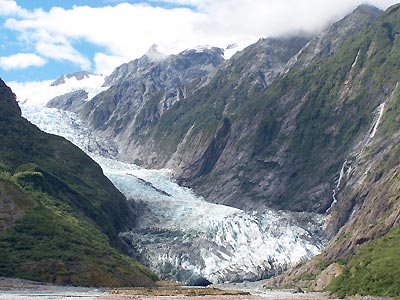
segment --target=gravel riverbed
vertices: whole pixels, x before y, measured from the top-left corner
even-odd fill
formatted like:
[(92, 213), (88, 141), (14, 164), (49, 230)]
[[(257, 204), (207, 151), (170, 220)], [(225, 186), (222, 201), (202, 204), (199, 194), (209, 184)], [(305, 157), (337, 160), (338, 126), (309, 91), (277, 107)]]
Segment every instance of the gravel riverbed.
[(299, 299), (302, 300), (317, 300), (321, 299), (325, 300), (329, 299), (328, 295), (323, 293), (294, 293), (290, 290), (267, 290), (262, 288), (262, 282), (251, 283), (227, 284), (215, 285), (216, 288), (233, 290), (246, 291), (251, 293), (251, 295), (215, 295), (193, 296), (162, 296), (140, 295), (113, 294), (104, 289), (87, 288), (77, 287), (69, 287), (43, 284), (25, 280), (4, 278), (0, 278), (0, 300), (26, 300), (30, 299), (47, 300), (127, 300), (131, 299), (146, 300), (255, 300), (266, 299), (289, 300)]

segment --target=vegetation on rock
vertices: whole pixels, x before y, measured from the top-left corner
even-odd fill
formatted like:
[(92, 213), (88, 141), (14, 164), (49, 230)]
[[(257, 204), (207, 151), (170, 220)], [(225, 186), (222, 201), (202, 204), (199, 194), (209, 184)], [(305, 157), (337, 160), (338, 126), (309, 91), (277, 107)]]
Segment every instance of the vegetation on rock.
[(101, 168), (78, 148), (62, 138), (44, 133), (21, 117), (19, 109), (11, 90), (0, 80), (0, 168), (0, 276), (16, 277), (62, 284), (93, 286), (135, 286), (152, 285), (156, 277), (151, 271), (121, 253), (117, 248), (118, 241), (117, 234), (131, 224), (132, 216), (126, 199), (103, 174)]

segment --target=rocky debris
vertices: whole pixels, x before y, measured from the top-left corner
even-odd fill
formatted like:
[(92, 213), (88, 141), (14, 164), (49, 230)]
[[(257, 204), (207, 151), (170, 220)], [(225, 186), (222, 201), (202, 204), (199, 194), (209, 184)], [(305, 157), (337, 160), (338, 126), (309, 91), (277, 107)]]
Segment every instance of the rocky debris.
[(323, 291), (325, 287), (326, 287), (337, 277), (343, 272), (343, 266), (342, 266), (337, 263), (333, 263), (330, 265), (318, 275), (315, 282), (315, 286), (312, 288), (316, 291)]
[(304, 294), (305, 293), (304, 290), (299, 287), (295, 287), (293, 291), (294, 294)]

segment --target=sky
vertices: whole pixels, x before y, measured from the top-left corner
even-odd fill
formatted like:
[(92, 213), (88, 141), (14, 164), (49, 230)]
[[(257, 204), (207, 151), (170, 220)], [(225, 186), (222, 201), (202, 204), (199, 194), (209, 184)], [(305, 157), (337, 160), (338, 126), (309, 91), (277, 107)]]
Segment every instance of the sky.
[(55, 79), (61, 75), (86, 70), (96, 74), (109, 75), (114, 68), (141, 56), (155, 43), (160, 51), (167, 54), (178, 53), (186, 49), (206, 45), (224, 48), (231, 44), (248, 45), (261, 38), (306, 33), (317, 33), (333, 22), (337, 21), (364, 2), (384, 9), (397, 2), (392, 0), (196, 0), (139, 0), (131, 1), (109, 0), (61, 0), (57, 1), (43, 0), (0, 0), (0, 76), (4, 81), (28, 82)]

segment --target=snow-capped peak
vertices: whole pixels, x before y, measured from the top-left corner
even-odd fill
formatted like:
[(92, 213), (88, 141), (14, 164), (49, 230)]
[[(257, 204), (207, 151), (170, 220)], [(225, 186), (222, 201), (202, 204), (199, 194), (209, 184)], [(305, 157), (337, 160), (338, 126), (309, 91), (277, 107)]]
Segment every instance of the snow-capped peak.
[(62, 75), (51, 84), (51, 86), (55, 86), (60, 85), (65, 83), (66, 79), (74, 78), (79, 81), (80, 80), (82, 80), (86, 78), (89, 78), (92, 74), (86, 71), (80, 71), (82, 72), (78, 72), (66, 75)]

